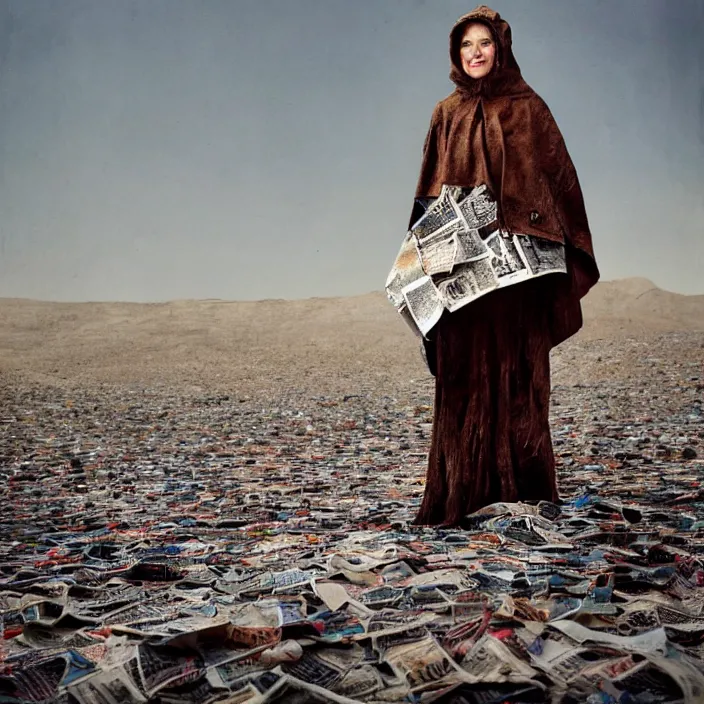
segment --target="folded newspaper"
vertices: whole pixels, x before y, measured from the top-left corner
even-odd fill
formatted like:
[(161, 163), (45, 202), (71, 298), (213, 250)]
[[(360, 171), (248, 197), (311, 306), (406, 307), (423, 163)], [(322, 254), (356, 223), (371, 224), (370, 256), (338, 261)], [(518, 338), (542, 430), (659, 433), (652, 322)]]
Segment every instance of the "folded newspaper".
[(496, 204), (485, 185), (469, 189), (444, 185), (438, 198), (432, 201), (423, 215), (407, 234), (384, 286), (390, 300), (414, 331), (424, 338), (438, 321), (444, 310), (455, 311), (490, 291), (550, 273), (566, 272), (564, 245), (527, 235), (506, 233), (499, 228)]

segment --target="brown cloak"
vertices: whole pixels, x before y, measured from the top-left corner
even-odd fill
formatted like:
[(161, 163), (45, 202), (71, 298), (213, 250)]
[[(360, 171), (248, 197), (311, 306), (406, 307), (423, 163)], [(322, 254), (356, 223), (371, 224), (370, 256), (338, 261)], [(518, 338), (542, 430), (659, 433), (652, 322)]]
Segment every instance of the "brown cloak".
[[(432, 340), (425, 345), (429, 365), (436, 375), (434, 422), (424, 497), (415, 523), (459, 525), (466, 515), (494, 501), (558, 501), (554, 456), (549, 425), (550, 349), (576, 332), (582, 325), (580, 300), (599, 278), (580, 186), (562, 136), (546, 104), (523, 80), (511, 48), (511, 28), (495, 12), (483, 6), (459, 19), (450, 34), (451, 77), (458, 88), (436, 106), (425, 143), (416, 199), (438, 196), (443, 184), (466, 187), (487, 184), (498, 203), (498, 218), (503, 229), (565, 244), (568, 274), (555, 273), (492, 291), (451, 314), (446, 311), (431, 332)], [(480, 81), (469, 78), (460, 67), (459, 46), (467, 22), (480, 20), (492, 31), (498, 51), (492, 72)]]
[[(582, 324), (580, 300), (599, 279), (588, 221), (579, 180), (559, 129), (547, 105), (525, 82), (513, 54), (510, 27), (497, 13), (484, 5), (457, 20), (450, 34), (451, 78), (457, 87), (453, 93), (436, 105), (424, 146), (421, 170), (416, 191), (416, 198), (437, 197), (443, 184), (472, 187), (486, 182), (498, 202), (500, 223), (509, 232), (536, 236), (565, 244), (569, 273), (556, 287), (549, 316), (552, 344), (556, 345), (579, 330)], [(475, 81), (463, 72), (459, 54), (459, 47), (466, 24), (479, 21), (489, 27), (496, 40), (497, 54), (494, 69), (487, 77)]]

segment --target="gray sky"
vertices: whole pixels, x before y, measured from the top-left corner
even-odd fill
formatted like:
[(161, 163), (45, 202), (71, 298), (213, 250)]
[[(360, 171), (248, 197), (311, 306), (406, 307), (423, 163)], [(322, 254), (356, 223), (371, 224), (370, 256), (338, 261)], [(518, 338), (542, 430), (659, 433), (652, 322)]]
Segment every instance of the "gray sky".
[[(478, 3), (452, 0), (0, 0), (0, 295), (61, 300), (159, 300), (191, 298), (255, 299), (347, 295), (381, 289), (405, 232), (420, 162), (421, 148), (434, 104), (451, 91), (446, 37), (455, 19)], [(492, 4), (512, 25), (515, 53), (526, 80), (550, 105), (580, 174), (603, 279), (645, 275), (663, 288), (688, 294), (704, 292), (704, 0), (499, 0)]]

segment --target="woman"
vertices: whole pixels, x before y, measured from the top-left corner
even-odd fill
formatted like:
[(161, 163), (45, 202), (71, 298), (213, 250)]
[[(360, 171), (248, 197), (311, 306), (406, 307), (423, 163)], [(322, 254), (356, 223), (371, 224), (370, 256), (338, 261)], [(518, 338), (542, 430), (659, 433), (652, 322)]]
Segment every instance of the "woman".
[(451, 79), (456, 85), (455, 91), (435, 107), (424, 147), (412, 224), (419, 218), (424, 205), (440, 195), (443, 185), (471, 188), (485, 184), (495, 201), (499, 228), (504, 237), (523, 234), (525, 243), (553, 247), (563, 256), (563, 272), (531, 278), (491, 291), (451, 313), (445, 311), (430, 333), (426, 349), (429, 365), (436, 376), (435, 414), (424, 498), (415, 523), (457, 525), (468, 514), (495, 501), (558, 501), (554, 459), (548, 421), (550, 386), (549, 350), (578, 331), (582, 324), (580, 300), (599, 279), (580, 184), (561, 135), (546, 104), (524, 81), (512, 52), (510, 26), (493, 10), (482, 6), (458, 20), (450, 34)]

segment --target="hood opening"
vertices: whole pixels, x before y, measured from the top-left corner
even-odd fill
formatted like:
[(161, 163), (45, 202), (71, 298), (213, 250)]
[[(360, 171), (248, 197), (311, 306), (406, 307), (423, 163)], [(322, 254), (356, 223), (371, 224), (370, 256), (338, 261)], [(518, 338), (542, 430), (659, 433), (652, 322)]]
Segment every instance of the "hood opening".
[(493, 67), (489, 75), (496, 73), (501, 65), (502, 47), (495, 27), (488, 21), (481, 17), (473, 18), (460, 19), (454, 26), (450, 35), (450, 58), (452, 67), (458, 71), (464, 73), (460, 53), (462, 37), (466, 29), (469, 24), (480, 24), (484, 26), (489, 30), (494, 42), (496, 49), (496, 55)]
[[(483, 4), (469, 13), (459, 18), (451, 30), (449, 40), (449, 48), (451, 68), (450, 78), (462, 92), (474, 95), (484, 95), (489, 96), (514, 94), (524, 92), (528, 88), (522, 79), (520, 69), (512, 51), (511, 27), (498, 13)], [(460, 52), (461, 39), (467, 25), (475, 22), (486, 26), (494, 39), (496, 50), (495, 62), (489, 75), (475, 80), (465, 73), (462, 67)]]

